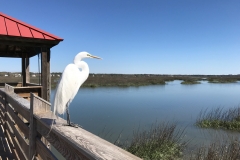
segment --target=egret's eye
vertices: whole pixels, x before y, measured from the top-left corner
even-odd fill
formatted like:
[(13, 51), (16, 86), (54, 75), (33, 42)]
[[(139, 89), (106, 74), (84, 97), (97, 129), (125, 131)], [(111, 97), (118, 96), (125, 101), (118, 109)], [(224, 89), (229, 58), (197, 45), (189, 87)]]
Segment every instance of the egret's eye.
[(90, 56), (90, 54), (87, 54), (87, 56)]

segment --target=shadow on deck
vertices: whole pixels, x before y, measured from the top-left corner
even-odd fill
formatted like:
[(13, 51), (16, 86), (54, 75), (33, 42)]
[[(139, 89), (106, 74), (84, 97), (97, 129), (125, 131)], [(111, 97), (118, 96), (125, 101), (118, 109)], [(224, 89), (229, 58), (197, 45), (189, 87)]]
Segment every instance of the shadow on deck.
[(4, 124), (0, 123), (0, 159), (5, 160), (7, 159), (12, 160), (13, 158), (13, 156), (12, 151), (11, 151), (7, 141), (4, 134), (3, 129), (3, 125)]

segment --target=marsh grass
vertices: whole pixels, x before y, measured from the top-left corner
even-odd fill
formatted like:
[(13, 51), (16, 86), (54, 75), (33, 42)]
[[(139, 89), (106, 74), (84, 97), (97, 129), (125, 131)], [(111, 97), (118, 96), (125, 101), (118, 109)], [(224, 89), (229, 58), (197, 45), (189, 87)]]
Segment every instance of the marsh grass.
[(197, 149), (194, 153), (192, 153), (189, 159), (190, 160), (240, 160), (240, 143), (239, 138), (235, 138), (235, 139), (222, 140), (224, 139), (217, 140), (213, 141), (215, 142), (210, 143), (210, 145), (201, 147)]
[(161, 159), (165, 160), (172, 159), (178, 159), (182, 157), (183, 155), (183, 151), (189, 142), (182, 140), (185, 134), (185, 128), (184, 130), (176, 129), (177, 125), (173, 123), (169, 123), (163, 122), (161, 123), (155, 123), (151, 126), (150, 130), (144, 130), (140, 132), (138, 128), (138, 130), (133, 132), (133, 138), (131, 142), (127, 145), (126, 150), (131, 153), (145, 160), (154, 160)]
[(211, 111), (205, 110), (206, 111), (201, 111), (196, 121), (196, 125), (199, 127), (206, 128), (217, 128), (231, 130), (235, 130), (240, 131), (240, 106), (237, 107), (228, 109), (229, 110), (223, 110), (223, 108), (219, 107), (215, 109), (209, 110)]
[[(150, 129), (146, 129), (141, 131), (139, 126), (137, 130), (134, 130), (132, 139), (131, 141), (125, 140), (121, 140), (122, 130), (114, 142), (113, 140), (112, 143), (145, 160), (240, 160), (240, 139), (238, 135), (234, 137), (227, 132), (224, 134), (218, 131), (211, 135), (213, 139), (211, 143), (199, 146), (200, 145), (189, 144), (190, 140), (183, 140), (185, 135), (185, 129), (178, 129), (176, 123), (161, 122), (159, 123), (155, 122)], [(105, 126), (101, 133), (104, 139), (108, 137), (108, 139), (112, 137), (112, 130), (106, 130)]]

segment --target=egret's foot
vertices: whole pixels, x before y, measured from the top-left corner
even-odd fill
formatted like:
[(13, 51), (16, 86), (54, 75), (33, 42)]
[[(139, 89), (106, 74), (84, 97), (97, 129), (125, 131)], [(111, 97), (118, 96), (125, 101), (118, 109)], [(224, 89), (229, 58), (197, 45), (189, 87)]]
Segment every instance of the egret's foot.
[(81, 128), (83, 127), (77, 124), (75, 124), (71, 122), (70, 124), (63, 124), (63, 126), (69, 126), (77, 128), (80, 127)]

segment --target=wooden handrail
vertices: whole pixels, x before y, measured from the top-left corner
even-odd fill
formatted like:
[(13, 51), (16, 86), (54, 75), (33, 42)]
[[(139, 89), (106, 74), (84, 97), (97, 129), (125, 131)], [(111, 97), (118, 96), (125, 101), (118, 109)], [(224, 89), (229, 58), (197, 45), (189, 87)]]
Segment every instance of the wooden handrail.
[[(16, 159), (32, 159), (34, 155), (41, 159), (58, 159), (53, 154), (47, 145), (49, 143), (55, 148), (67, 159), (95, 159), (138, 160), (139, 158), (126, 151), (99, 137), (81, 128), (75, 128), (61, 125), (67, 122), (61, 118), (56, 118), (50, 110), (50, 103), (31, 93), (31, 102), (25, 99), (12, 92), (13, 87), (6, 85), (6, 89), (0, 88), (0, 116), (1, 120), (4, 124), (4, 132), (11, 148)], [(51, 126), (53, 120), (54, 120), (54, 124), (50, 133), (49, 133)], [(24, 121), (18, 116), (20, 115), (26, 120)]]

